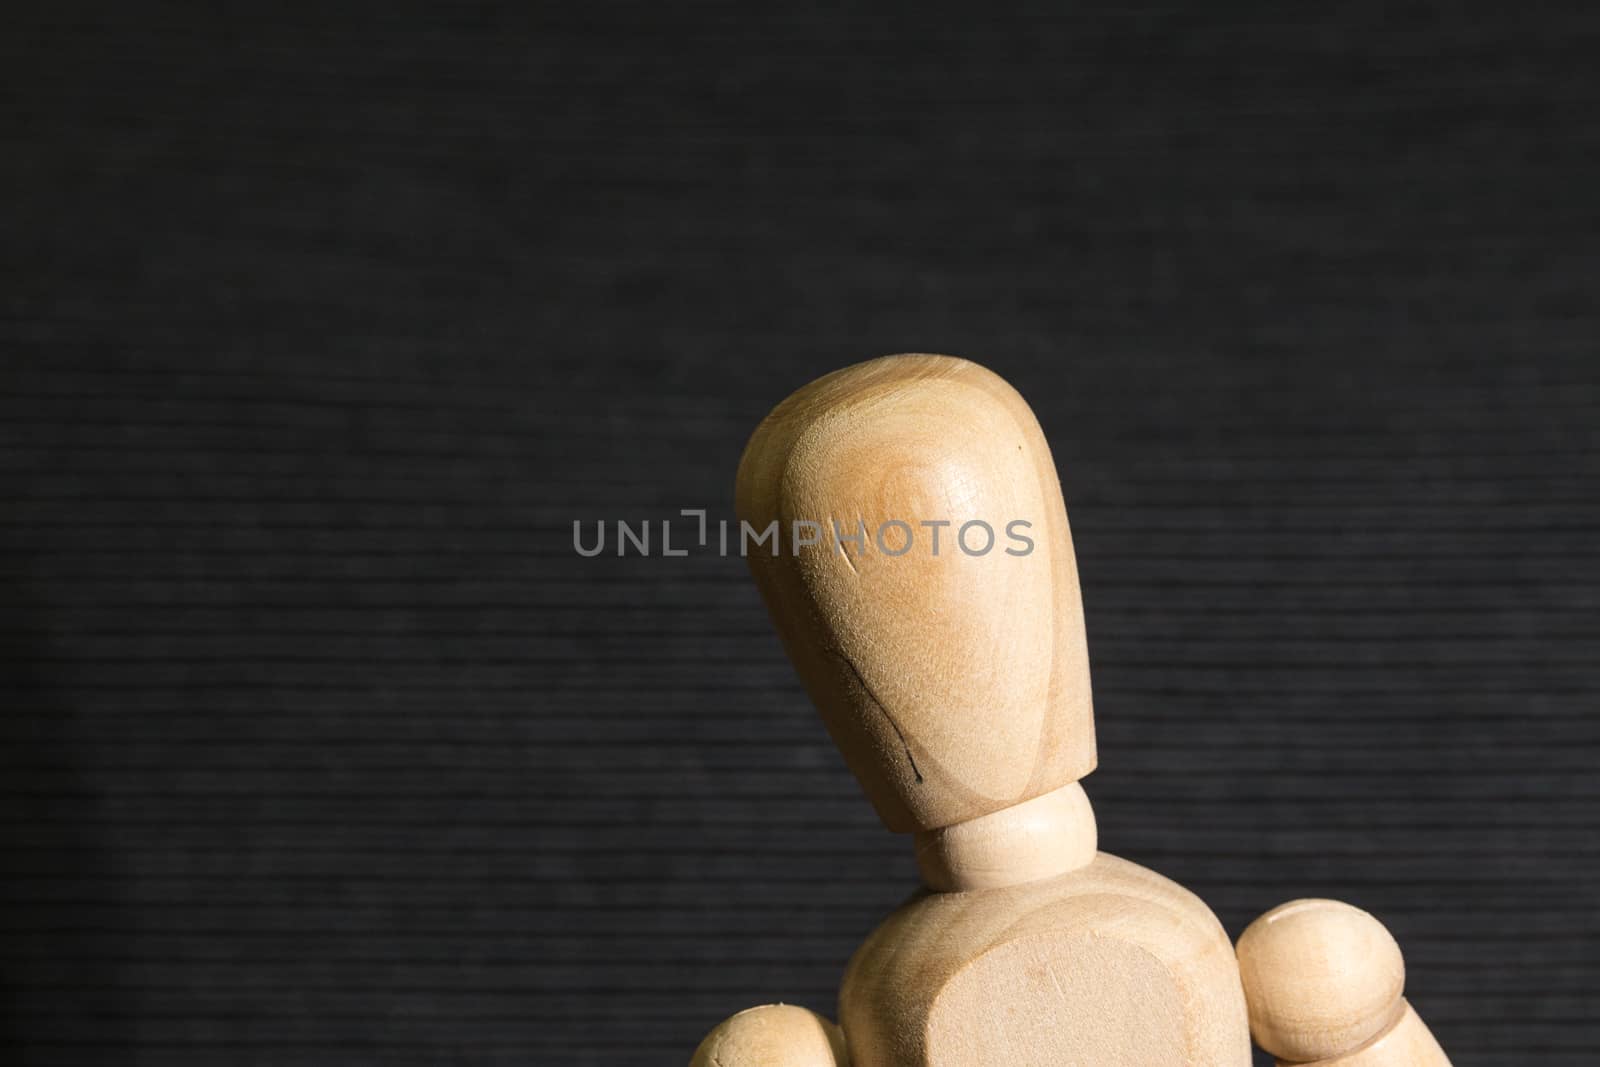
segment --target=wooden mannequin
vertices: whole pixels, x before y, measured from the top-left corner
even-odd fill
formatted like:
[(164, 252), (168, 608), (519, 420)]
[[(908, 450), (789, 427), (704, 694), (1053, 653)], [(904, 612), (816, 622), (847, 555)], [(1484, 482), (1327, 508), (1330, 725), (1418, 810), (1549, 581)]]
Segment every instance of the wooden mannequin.
[[(786, 399), (755, 431), (739, 467), (738, 514), (758, 534), (776, 521), (782, 543), (749, 548), (749, 563), (787, 650), (847, 763), (890, 830), (911, 833), (926, 886), (869, 936), (849, 964), (840, 995), (840, 1022), (854, 1067), (1016, 1067), (1075, 1064), (1085, 1067), (1247, 1067), (1251, 1061), (1245, 1004), (1232, 945), (1202, 901), (1155, 873), (1096, 850), (1095, 816), (1078, 781), (1097, 765), (1086, 644), (1074, 554), (1060, 488), (1043, 432), (1017, 391), (982, 366), (944, 356), (893, 356), (829, 374)], [(814, 1043), (807, 1067), (845, 1063), (839, 1050)], [(781, 1062), (730, 1052), (713, 1061), (722, 1067)]]
[(1256, 919), (1238, 940), (1238, 958), (1249, 1009), (1251, 1029), (1257, 1044), (1276, 1057), (1281, 1067), (1449, 1067), (1449, 1061), (1422, 1020), (1403, 998), (1404, 966), (1400, 950), (1389, 932), (1370, 914), (1338, 901), (1309, 899), (1285, 903)]

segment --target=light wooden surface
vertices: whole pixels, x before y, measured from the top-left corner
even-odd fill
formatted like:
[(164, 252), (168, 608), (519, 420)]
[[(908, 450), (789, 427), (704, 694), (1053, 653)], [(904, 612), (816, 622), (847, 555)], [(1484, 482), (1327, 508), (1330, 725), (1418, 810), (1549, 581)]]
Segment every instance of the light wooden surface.
[(994, 888), (1051, 877), (1087, 865), (1097, 850), (1098, 831), (1093, 809), (1081, 785), (1076, 782), (1006, 809), (951, 826), (915, 834), (914, 843), (919, 872), (926, 886), (939, 891), (959, 891)]
[(794, 1005), (772, 1004), (745, 1009), (719, 1024), (706, 1036), (692, 1058), (690, 1067), (848, 1067), (849, 1061), (839, 1029), (834, 1023), (806, 1009)]
[(1257, 918), (1240, 937), (1237, 952), (1253, 1037), (1283, 1065), (1315, 1064), (1321, 1067), (1446, 1067), (1449, 1062), (1425, 1025), (1403, 998), (1405, 971), (1401, 950), (1386, 928), (1371, 914), (1337, 900), (1307, 899), (1288, 902)]
[[(739, 466), (735, 497), (740, 518), (759, 530), (776, 520), (786, 536), (796, 521), (822, 524), (823, 542), (776, 556), (753, 549), (748, 561), (787, 650), (837, 745), (886, 824), (895, 831), (929, 830), (985, 815), (1066, 785), (1093, 770), (1096, 760), (1086, 645), (1077, 571), (1060, 487), (1044, 435), (1024, 400), (999, 377), (972, 362), (941, 356), (909, 355), (869, 361), (824, 376), (785, 399), (755, 430)], [(915, 538), (906, 553), (892, 556), (876, 543), (876, 533), (894, 521), (907, 524)], [(972, 522), (987, 522), (996, 540), (981, 555), (963, 550), (962, 528)], [(832, 539), (834, 522), (845, 534), (868, 529), (866, 548)], [(973, 526), (963, 543), (974, 553), (989, 542), (982, 528)], [(1006, 533), (1013, 522), (1034, 545), (1029, 553)], [(883, 540), (891, 553), (902, 547), (900, 530), (890, 529)]]
[(920, 892), (889, 917), (854, 955), (841, 990), (840, 1019), (857, 1064), (863, 1067), (1019, 1067), (1027, 1065), (1246, 1067), (1252, 1058), (1235, 960), (1226, 934), (1202, 901), (1165, 878), (1127, 861), (1101, 853), (1088, 866), (1050, 880), (966, 893)]
[[(1317, 1061), (1309, 1067), (1450, 1067), (1448, 1059), (1434, 1036), (1409, 1003), (1402, 1001), (1402, 1011), (1393, 1024), (1367, 1043), (1350, 1052)], [(1304, 1065), (1289, 1064), (1279, 1060), (1279, 1067), (1308, 1067)]]
[(1097, 850), (1095, 815), (1078, 780), (1096, 764), (1087, 652), (1076, 567), (1060, 486), (1038, 423), (1015, 389), (976, 364), (947, 357), (914, 355), (882, 358), (828, 375), (784, 400), (754, 433), (739, 468), (737, 496), (741, 518), (756, 528), (810, 521), (851, 530), (902, 522), (907, 532), (945, 521), (952, 530), (977, 519), (1010, 534), (1019, 521), (1032, 537), (1029, 551), (987, 550), (947, 541), (942, 556), (927, 542), (784, 544), (778, 553), (752, 553), (749, 563), (789, 653), (852, 770), (891, 830), (914, 830), (919, 867), (929, 887), (893, 913), (855, 953), (840, 991), (840, 1023), (857, 1067), (1025, 1067), (1029, 1065), (1246, 1067), (1251, 1057), (1242, 989), (1229, 938), (1203, 901), (1160, 876)]

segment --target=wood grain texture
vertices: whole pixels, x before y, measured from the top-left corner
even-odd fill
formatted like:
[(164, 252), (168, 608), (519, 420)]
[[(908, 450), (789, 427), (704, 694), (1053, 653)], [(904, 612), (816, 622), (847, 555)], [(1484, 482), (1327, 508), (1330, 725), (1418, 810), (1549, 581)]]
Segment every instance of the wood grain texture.
[(1320, 1062), (1356, 1051), (1395, 1026), (1404, 1012), (1405, 967), (1401, 950), (1385, 927), (1373, 915), (1339, 901), (1308, 899), (1287, 902), (1257, 918), (1240, 937), (1238, 947), (1239, 968), (1249, 1008), (1251, 1034), (1259, 1046), (1287, 1063)]
[(1088, 865), (1097, 853), (1098, 827), (1088, 796), (1081, 785), (1076, 782), (1011, 807), (966, 822), (915, 834), (913, 845), (923, 885), (940, 892), (991, 889), (1047, 878)]
[(1243, 992), (1230, 938), (1203, 901), (1147, 870), (1096, 851), (1097, 823), (1079, 778), (1094, 768), (1095, 747), (1081, 595), (1059, 481), (1039, 423), (1017, 391), (984, 366), (948, 356), (895, 354), (824, 375), (783, 400), (754, 432), (740, 462), (735, 496), (745, 528), (770, 528), (771, 549), (746, 556), (784, 645), (852, 771), (890, 830), (914, 830), (919, 867), (929, 888), (882, 923), (853, 956), (840, 991), (839, 1017), (852, 1062), (859, 1067), (1144, 1067), (1248, 1067), (1252, 1053)]
[(746, 547), (748, 563), (785, 648), (844, 758), (888, 828), (897, 832), (930, 831), (995, 813), (1073, 783), (1095, 767), (1094, 725), (1082, 602), (1067, 516), (1048, 444), (1025, 400), (1001, 378), (975, 362), (947, 356), (895, 354), (826, 374), (785, 398), (756, 428), (739, 464), (735, 492), (737, 515), (751, 530), (771, 530), (772, 548)]
[(697, 1047), (689, 1067), (851, 1067), (840, 1030), (829, 1020), (805, 1009), (790, 1005), (774, 1004), (744, 1009), (716, 1026)]
[(1382, 916), (1405, 949), (1411, 999), (1459, 1067), (1589, 1064), (1599, 1043), (1595, 930), (1599, 461), (1597, 15), (1587, 3), (1445, 15), (1357, 1), (1302, 19), (1278, 7), (1074, 7), (842, 16), (793, 8), (774, 18), (732, 5), (441, 9), (39, 4), (7, 13), (0, 142), (5, 238), (0, 244), (0, 515), (3, 1059), (26, 1064), (655, 1064), (680, 1062), (717, 1020), (755, 1002), (784, 1000), (829, 1013), (848, 955), (917, 878), (910, 849), (885, 837), (802, 693), (739, 559), (575, 556), (570, 521), (733, 512), (729, 483), (750, 428), (778, 399), (826, 370), (885, 351), (979, 353), (1039, 410), (1073, 521), (1094, 673), (1100, 766), (1091, 779), (1103, 846), (1196, 890), (1232, 932), (1291, 896), (1336, 896)]
[(1313, 1065), (1280, 1063), (1278, 1067), (1450, 1067), (1450, 1062), (1434, 1036), (1409, 1004), (1403, 1001), (1401, 1014), (1389, 1028), (1369, 1042), (1350, 1052), (1317, 1062)]
[(840, 993), (840, 1018), (854, 1062), (862, 1067), (929, 1065), (936, 1067), (1042, 1067), (1060, 1063), (1130, 1067), (1149, 1064), (1232, 1067), (1251, 1062), (1250, 1039), (1237, 965), (1226, 932), (1201, 900), (1168, 879), (1103, 852), (1085, 866), (1054, 878), (1001, 888), (955, 893), (919, 892), (883, 922), (852, 957)]

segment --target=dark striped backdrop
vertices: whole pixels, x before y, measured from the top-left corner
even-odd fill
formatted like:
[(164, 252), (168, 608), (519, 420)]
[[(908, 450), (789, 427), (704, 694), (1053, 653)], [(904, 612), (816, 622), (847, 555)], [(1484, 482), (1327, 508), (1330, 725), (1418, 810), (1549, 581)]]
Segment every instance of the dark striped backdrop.
[(4, 389), (0, 409), (4, 1056), (21, 1064), (675, 1064), (719, 1016), (778, 997), (828, 1010), (847, 954), (914, 883), (908, 841), (882, 833), (807, 707), (738, 560), (575, 557), (571, 519), (664, 519), (689, 506), (727, 516), (738, 450), (768, 406), (819, 372), (888, 350), (943, 350), (986, 360), (1032, 400), (1055, 448), (1076, 533), (1091, 635), (1103, 768), (1089, 779), (1106, 846), (1198, 890), (1235, 934), (1259, 910), (1294, 895), (1338, 895), (1379, 913), (1408, 952), (1413, 999), (1459, 1065), (1593, 1063), (1597, 964), (1596, 475), (1600, 16), (1586, 4), (1541, 17), (1513, 4), (1492, 21), (1353, 3), (1300, 23), (1275, 6), (1204, 16), (1155, 7), (850, 17), (667, 5), (344, 12), (144, 5), (14, 11), (0, 42)]

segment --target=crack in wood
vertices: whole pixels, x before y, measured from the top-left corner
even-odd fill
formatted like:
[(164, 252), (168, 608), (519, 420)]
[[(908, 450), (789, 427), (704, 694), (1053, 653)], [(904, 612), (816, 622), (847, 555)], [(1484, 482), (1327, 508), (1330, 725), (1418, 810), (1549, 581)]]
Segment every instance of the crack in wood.
[(901, 744), (916, 782), (922, 784), (924, 779), (918, 768), (906, 737), (898, 724), (882, 702), (875, 694), (851, 659), (835, 648), (828, 651), (843, 662), (849, 669), (857, 682), (870, 700), (894, 731)]

